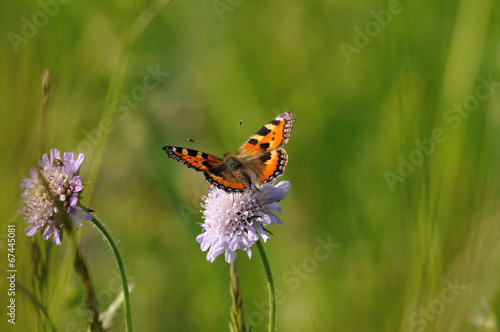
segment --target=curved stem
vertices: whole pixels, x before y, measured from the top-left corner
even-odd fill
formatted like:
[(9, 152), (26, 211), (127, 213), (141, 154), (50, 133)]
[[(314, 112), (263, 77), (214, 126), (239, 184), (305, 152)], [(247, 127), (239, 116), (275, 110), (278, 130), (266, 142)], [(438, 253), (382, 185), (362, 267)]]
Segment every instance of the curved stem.
[(125, 317), (126, 329), (127, 332), (131, 332), (132, 330), (131, 312), (130, 305), (130, 299), (128, 285), (124, 265), (117, 247), (115, 243), (110, 235), (104, 226), (94, 217), (91, 221), (102, 233), (108, 242), (113, 251), (114, 255), (115, 255), (120, 272), (121, 275), (123, 292)]
[(273, 278), (269, 263), (264, 248), (260, 239), (257, 242), (257, 246), (263, 263), (267, 279), (268, 286), (269, 300), (269, 327), (268, 332), (274, 332), (275, 328), (275, 324), (276, 302), (276, 298)]

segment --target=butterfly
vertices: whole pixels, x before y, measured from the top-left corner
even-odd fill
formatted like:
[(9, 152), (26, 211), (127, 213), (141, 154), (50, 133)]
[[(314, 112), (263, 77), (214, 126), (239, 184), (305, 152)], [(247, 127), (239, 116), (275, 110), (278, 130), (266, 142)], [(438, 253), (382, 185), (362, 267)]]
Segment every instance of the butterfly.
[(208, 182), (212, 185), (229, 193), (241, 193), (251, 190), (251, 186), (259, 188), (266, 184), (283, 175), (288, 161), (288, 155), (282, 147), (288, 142), (295, 119), (291, 111), (286, 111), (275, 118), (265, 125), (252, 136), (239, 148), (235, 154), (225, 154), (223, 158), (195, 150), (181, 147), (169, 146), (163, 147), (168, 157), (178, 161), (190, 168), (203, 173)]

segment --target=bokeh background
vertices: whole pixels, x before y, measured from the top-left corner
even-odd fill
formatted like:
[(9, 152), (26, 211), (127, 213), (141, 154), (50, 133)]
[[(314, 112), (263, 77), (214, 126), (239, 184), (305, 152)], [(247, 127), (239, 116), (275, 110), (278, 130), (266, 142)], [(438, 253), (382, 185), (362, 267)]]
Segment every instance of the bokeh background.
[[(17, 224), (17, 325), (7, 324), (7, 283), (3, 276), (0, 282), (0, 331), (44, 331), (49, 327), (36, 314), (28, 295), (19, 288), (31, 286), (31, 258), (23, 219), (15, 212), (21, 207), (19, 182), (50, 148), (86, 154), (81, 176), (90, 183), (85, 189), (83, 203), (93, 209), (119, 243), (130, 281), (135, 287), (131, 295), (134, 328), (138, 331), (227, 331), (229, 316), (228, 266), (221, 257), (209, 264), (195, 239), (201, 228), (200, 202), (209, 187), (201, 175), (167, 158), (161, 146), (176, 145), (198, 148), (185, 140), (189, 137), (225, 153), (240, 121), (244, 120), (232, 150), (276, 115), (291, 108), (297, 120), (287, 147), (289, 162), (284, 179), (292, 182), (291, 196), (281, 202), (283, 226), (272, 227), (273, 237), (265, 244), (279, 294), (276, 325), (280, 331), (497, 331), (500, 312), (500, 82), (500, 7), (497, 0), (430, 1), (266, 1), (260, 0), (108, 1), (0, 1), (0, 95), (1, 104), (0, 275), (6, 276), (7, 224)], [(48, 311), (58, 331), (87, 331), (79, 283), (69, 261), (73, 247), (67, 242), (51, 250)], [(102, 311), (117, 297), (120, 287), (114, 257), (95, 228), (86, 223), (78, 232)], [(267, 294), (262, 263), (255, 248), (253, 260), (240, 251), (237, 260), (246, 318), (255, 331), (267, 331)], [(50, 101), (45, 114), (40, 114), (41, 80), (45, 68), (50, 71)], [(124, 331), (122, 310), (109, 331)]]

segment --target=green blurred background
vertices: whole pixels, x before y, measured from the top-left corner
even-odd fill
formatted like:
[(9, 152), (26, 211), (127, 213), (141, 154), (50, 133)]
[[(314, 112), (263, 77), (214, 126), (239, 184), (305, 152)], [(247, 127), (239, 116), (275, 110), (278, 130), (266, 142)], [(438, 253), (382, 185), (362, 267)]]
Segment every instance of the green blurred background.
[[(17, 282), (30, 289), (30, 256), (22, 218), (15, 212), (21, 207), (19, 182), (50, 148), (86, 154), (81, 176), (92, 183), (85, 189), (83, 203), (93, 209), (119, 243), (133, 291), (131, 295), (134, 328), (138, 331), (228, 331), (229, 307), (228, 266), (221, 257), (209, 264), (195, 239), (201, 228), (200, 202), (209, 187), (201, 175), (167, 158), (161, 147), (167, 144), (199, 148), (186, 141), (187, 137), (226, 152), (240, 120), (244, 121), (235, 142), (241, 143), (276, 115), (291, 108), (297, 120), (286, 148), (290, 160), (283, 180), (292, 181), (291, 197), (282, 201), (284, 226), (272, 227), (273, 237), (265, 244), (279, 294), (276, 325), (280, 331), (496, 331), (500, 308), (500, 83), (500, 2), (488, 0), (435, 1), (265, 1), (261, 0), (177, 1), (15, 1), (0, 1), (0, 91), (1, 109), (0, 266), (6, 275), (7, 224), (17, 224)], [(77, 279), (68, 261), (60, 263), (72, 246), (67, 241), (52, 250), (49, 311), (58, 331), (86, 331), (85, 317)], [(118, 295), (120, 287), (113, 255), (95, 228), (86, 223), (79, 232), (102, 311)], [(246, 317), (254, 331), (265, 331), (267, 318), (265, 278), (256, 248), (251, 261), (240, 251), (237, 261)], [(17, 291), (17, 325), (8, 325), (5, 311), (8, 303), (6, 278), (0, 282), (0, 331), (36, 331), (38, 327), (32, 304), (24, 292)], [(44, 117), (40, 117), (41, 78), (45, 68), (50, 70), (50, 104)], [(110, 331), (124, 331), (122, 310)], [(151, 71), (161, 71), (156, 83), (147, 77)], [(336, 247), (327, 252), (320, 243), (331, 241)]]

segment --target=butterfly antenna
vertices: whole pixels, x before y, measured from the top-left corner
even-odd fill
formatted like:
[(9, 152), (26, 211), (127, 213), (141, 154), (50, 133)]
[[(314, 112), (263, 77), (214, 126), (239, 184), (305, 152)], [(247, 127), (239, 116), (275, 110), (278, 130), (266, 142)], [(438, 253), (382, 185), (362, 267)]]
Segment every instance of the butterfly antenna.
[(236, 137), (240, 128), (242, 124), (242, 119), (239, 124), (235, 134), (230, 145), (228, 153), (230, 152)]
[(188, 137), (188, 141), (194, 143), (203, 147), (209, 149), (218, 153), (222, 155), (223, 155), (223, 153), (215, 149), (203, 144), (197, 142), (189, 138)]

